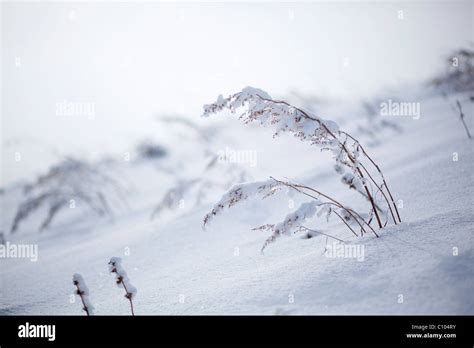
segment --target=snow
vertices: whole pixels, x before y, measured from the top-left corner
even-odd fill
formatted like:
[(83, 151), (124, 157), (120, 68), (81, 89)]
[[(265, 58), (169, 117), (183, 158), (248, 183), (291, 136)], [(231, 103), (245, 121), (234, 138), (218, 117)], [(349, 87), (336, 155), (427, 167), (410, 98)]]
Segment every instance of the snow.
[(312, 200), (314, 201), (302, 203), (299, 208), (295, 211), (289, 214), (285, 217), (283, 221), (277, 224), (272, 227), (273, 233), (265, 242), (261, 250), (263, 252), (264, 249), (278, 237), (281, 235), (290, 235), (296, 232), (296, 229), (304, 223), (308, 219), (312, 217), (316, 214), (318, 208), (322, 203), (318, 200)]
[[(112, 219), (91, 216), (87, 209), (67, 210), (46, 230), (38, 234), (37, 228), (42, 216), (32, 216), (17, 233), (3, 236), (11, 243), (38, 244), (38, 260), (11, 258), (0, 259), (0, 313), (10, 315), (37, 314), (82, 314), (76, 303), (69, 303), (71, 274), (82, 271), (93, 295), (96, 314), (129, 315), (131, 304), (117, 296), (106, 267), (111, 256), (118, 255), (123, 261), (114, 260), (123, 276), (122, 263), (127, 265), (127, 275), (141, 291), (133, 303), (136, 314), (468, 314), (474, 314), (474, 223), (473, 147), (458, 119), (442, 97), (427, 94), (421, 100), (421, 119), (389, 118), (404, 130), (383, 135), (376, 146), (366, 148), (381, 167), (400, 208), (402, 224), (388, 226), (379, 232), (379, 239), (370, 233), (356, 238), (339, 222), (315, 216), (304, 223), (308, 228), (339, 238), (347, 245), (364, 246), (364, 259), (325, 256), (327, 240), (323, 234), (305, 235), (298, 233), (274, 243), (261, 254), (259, 249), (268, 237), (267, 230), (251, 230), (256, 226), (282, 221), (304, 203), (298, 195), (290, 198), (282, 189), (269, 199), (250, 195), (245, 185), (233, 186), (248, 196), (230, 209), (228, 205), (235, 194), (218, 201), (229, 188), (214, 187), (202, 202), (182, 209), (150, 219), (150, 215), (163, 196), (175, 183), (169, 171), (188, 178), (201, 171), (204, 162), (196, 149), (202, 145), (195, 140), (165, 157), (166, 167), (150, 161), (110, 164), (110, 171), (117, 177), (132, 181), (133, 190), (127, 192), (128, 210), (123, 210)], [(221, 149), (232, 142), (234, 148), (258, 148), (258, 166), (245, 169), (260, 183), (268, 183), (271, 175), (314, 186), (337, 197), (358, 209), (366, 203), (362, 197), (341, 183), (334, 171), (334, 159), (305, 142), (301, 143), (292, 137), (272, 138), (272, 131), (226, 118), (225, 123), (211, 123), (220, 130), (209, 149)], [(7, 232), (17, 205), (22, 199), (21, 187), (12, 185), (1, 196), (2, 230)], [(331, 116), (346, 129), (357, 129), (357, 122), (351, 119), (355, 104), (324, 105), (324, 115)], [(217, 207), (220, 215), (202, 230), (204, 216)], [(473, 104), (464, 104), (466, 119), (472, 130)], [(199, 127), (206, 127), (213, 119), (200, 119)], [(225, 176), (216, 171), (215, 178)]]

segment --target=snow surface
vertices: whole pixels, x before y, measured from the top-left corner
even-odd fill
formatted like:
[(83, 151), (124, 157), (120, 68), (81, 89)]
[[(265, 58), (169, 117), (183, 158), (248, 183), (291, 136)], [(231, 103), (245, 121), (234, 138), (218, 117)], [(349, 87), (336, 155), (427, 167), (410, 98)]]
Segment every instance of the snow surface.
[[(381, 166), (395, 199), (404, 201), (400, 212), (403, 223), (380, 231), (380, 239), (368, 233), (361, 238), (353, 237), (342, 224), (321, 219), (305, 222), (308, 227), (343, 239), (350, 245), (364, 244), (364, 260), (325, 257), (326, 237), (322, 235), (282, 237), (267, 247), (263, 256), (260, 252), (261, 245), (268, 237), (268, 231), (252, 231), (253, 227), (281, 221), (305, 201), (296, 195), (291, 206), (285, 193), (280, 192), (265, 199), (254, 197), (216, 216), (206, 229), (202, 229), (203, 218), (230, 186), (213, 188), (200, 205), (189, 205), (185, 197), (183, 210), (171, 211), (151, 221), (150, 216), (156, 205), (175, 182), (174, 175), (189, 177), (202, 175), (205, 161), (197, 153), (200, 143), (194, 138), (177, 138), (179, 145), (162, 163), (145, 160), (111, 164), (110, 172), (130, 183), (128, 198), (130, 208), (111, 218), (90, 217), (86, 211), (76, 210), (56, 218), (49, 230), (38, 233), (34, 216), (18, 232), (4, 237), (12, 243), (38, 243), (39, 249), (38, 262), (31, 262), (27, 259), (0, 259), (0, 314), (84, 314), (76, 303), (70, 303), (72, 274), (81, 273), (87, 281), (90, 294), (94, 300), (95, 314), (130, 315), (129, 304), (117, 290), (107, 268), (110, 257), (120, 255), (127, 267), (127, 273), (141, 293), (134, 299), (135, 313), (139, 314), (474, 314), (474, 227), (473, 142), (467, 139), (460, 121), (443, 98), (426, 94), (421, 101), (421, 119), (392, 118), (404, 131), (378, 138), (380, 144), (367, 149)], [(272, 130), (252, 125), (243, 125), (229, 115), (223, 122), (197, 118), (200, 127), (216, 126), (219, 133), (209, 147), (212, 152), (230, 145), (237, 149), (257, 149), (258, 165), (252, 169), (246, 163), (238, 164), (256, 180), (267, 180), (271, 174), (278, 178), (287, 178), (316, 187), (358, 208), (362, 202), (356, 192), (347, 189), (335, 174), (329, 154), (289, 136), (272, 139)], [(21, 196), (21, 186), (12, 184), (1, 196), (2, 230), (6, 232)], [(351, 128), (354, 105), (322, 106), (324, 118), (334, 118), (343, 129)], [(471, 102), (465, 112), (472, 128), (474, 114)], [(455, 151), (459, 160), (452, 161)], [(217, 179), (223, 174), (212, 173)]]

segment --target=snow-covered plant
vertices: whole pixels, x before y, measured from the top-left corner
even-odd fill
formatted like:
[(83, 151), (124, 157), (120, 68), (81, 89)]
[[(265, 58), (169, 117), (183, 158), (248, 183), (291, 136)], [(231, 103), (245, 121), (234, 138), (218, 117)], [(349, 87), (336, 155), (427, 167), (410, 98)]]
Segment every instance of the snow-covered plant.
[(230, 208), (254, 196), (260, 196), (264, 199), (273, 195), (278, 192), (283, 188), (287, 188), (312, 199), (311, 201), (303, 203), (293, 212), (287, 215), (281, 222), (274, 224), (266, 224), (255, 228), (252, 230), (263, 230), (272, 232), (263, 245), (261, 251), (278, 238), (283, 235), (292, 235), (298, 232), (305, 226), (301, 225), (306, 221), (316, 216), (319, 217), (323, 216), (328, 220), (334, 215), (345, 224), (345, 225), (355, 236), (359, 236), (355, 229), (360, 229), (360, 236), (369, 231), (378, 236), (376, 232), (364, 218), (364, 217), (352, 209), (342, 204), (333, 198), (315, 189), (305, 185), (278, 180), (272, 177), (268, 180), (249, 183), (237, 184), (230, 189), (204, 218), (204, 229), (209, 224), (214, 217), (218, 215), (226, 208)]
[(113, 273), (115, 276), (115, 280), (118, 287), (122, 287), (125, 291), (125, 298), (129, 300), (131, 309), (132, 316), (134, 316), (133, 298), (134, 299), (138, 290), (131, 284), (126, 272), (121, 265), (122, 259), (118, 257), (112, 257), (108, 264), (110, 273)]
[(118, 182), (98, 168), (85, 162), (71, 158), (67, 158), (58, 164), (51, 167), (47, 173), (38, 177), (36, 181), (25, 186), (24, 191), (25, 197), (19, 206), (13, 220), (10, 232), (13, 233), (18, 230), (20, 223), (26, 219), (34, 212), (44, 207), (47, 207), (47, 213), (39, 229), (43, 230), (47, 228), (60, 211), (78, 203), (82, 203), (92, 211), (101, 216), (107, 215), (113, 216), (109, 201), (112, 196), (123, 203), (123, 197), (121, 188)]
[(468, 102), (474, 102), (474, 95), (471, 93), (474, 92), (474, 46), (471, 45), (471, 47), (461, 48), (454, 51), (445, 59), (445, 70), (429, 82), (429, 85), (433, 86), (438, 89), (453, 111), (457, 115), (461, 121), (469, 139), (472, 139), (472, 136), (465, 120), (465, 115), (462, 109), (462, 104), (463, 100), (456, 99), (455, 101), (450, 99), (451, 94), (461, 92), (469, 92)]
[(246, 124), (256, 121), (265, 126), (270, 126), (276, 128), (274, 138), (284, 132), (289, 132), (302, 141), (307, 141), (312, 145), (316, 145), (322, 150), (331, 151), (335, 162), (335, 169), (342, 177), (342, 181), (365, 196), (371, 207), (369, 223), (374, 215), (378, 227), (381, 228), (387, 224), (389, 218), (383, 223), (380, 212), (380, 205), (384, 203), (384, 208), (388, 210), (394, 224), (398, 224), (401, 220), (397, 207), (380, 168), (368, 154), (358, 140), (348, 133), (341, 130), (335, 122), (323, 119), (281, 100), (274, 100), (263, 90), (250, 87), (246, 87), (240, 92), (231, 95), (225, 98), (221, 94), (215, 103), (204, 105), (204, 117), (227, 109), (234, 113), (239, 112), (239, 118)]
[(226, 190), (236, 182), (241, 182), (246, 180), (250, 177), (245, 170), (233, 163), (228, 163), (224, 166), (217, 168), (218, 156), (214, 156), (208, 163), (200, 175), (197, 177), (189, 179), (178, 179), (175, 185), (167, 191), (159, 204), (155, 208), (151, 216), (151, 220), (166, 210), (175, 209), (185, 200), (192, 206), (199, 206), (204, 202), (209, 201), (209, 195), (217, 189)]
[(379, 101), (375, 100), (375, 102), (366, 101), (362, 102), (362, 107), (364, 118), (364, 120), (359, 123), (355, 132), (361, 137), (365, 137), (367, 140), (367, 145), (372, 146), (379, 145), (382, 139), (386, 138), (390, 134), (396, 133), (397, 134), (401, 133), (403, 130), (398, 124), (383, 117), (380, 117), (380, 113), (374, 105), (380, 105)]
[(150, 160), (158, 160), (163, 158), (167, 156), (167, 149), (161, 145), (153, 142), (152, 140), (146, 139), (139, 143), (136, 148), (139, 157)]
[[(390, 135), (402, 133), (404, 129), (397, 123), (389, 120), (385, 117), (381, 117), (378, 106), (385, 99), (378, 97), (373, 100), (364, 100), (360, 103), (360, 107), (354, 105), (351, 117), (351, 121), (346, 127), (351, 127), (351, 131), (357, 136), (359, 140), (363, 140), (369, 146), (375, 146), (380, 144), (383, 139)], [(297, 105), (307, 113), (318, 114), (320, 109), (326, 104), (335, 102), (316, 95), (304, 94), (296, 90), (291, 90), (288, 96), (288, 100), (293, 105)]]
[(468, 47), (460, 48), (452, 52), (445, 60), (445, 70), (430, 82), (430, 84), (440, 89), (444, 93), (460, 92), (469, 91), (474, 91), (474, 46), (472, 47)]
[[(173, 176), (174, 183), (169, 187), (153, 210), (151, 216), (151, 220), (170, 210), (181, 212), (203, 204), (212, 202), (216, 199), (215, 192), (229, 189), (234, 183), (249, 180), (248, 171), (227, 158), (227, 154), (216, 155), (216, 146), (214, 142), (219, 133), (215, 125), (211, 126), (202, 126), (189, 119), (177, 115), (173, 116), (160, 116), (157, 120), (162, 127), (166, 127), (166, 131), (170, 137), (170, 144), (180, 141), (184, 138), (193, 140), (191, 150), (177, 155), (172, 153), (175, 157), (179, 156), (178, 167), (167, 168), (167, 173)], [(224, 161), (225, 165), (218, 165)], [(170, 148), (175, 149), (171, 144)], [(187, 158), (191, 154), (191, 158)]]
[(192, 187), (196, 185), (200, 181), (197, 179), (190, 179), (188, 180), (178, 179), (176, 185), (168, 190), (165, 194), (160, 202), (155, 208), (152, 213), (151, 218), (152, 220), (163, 211), (166, 209), (173, 209), (177, 207), (184, 196)]
[(78, 295), (81, 300), (83, 307), (82, 309), (85, 311), (88, 316), (93, 315), (93, 312), (94, 308), (90, 301), (89, 296), (89, 290), (85, 283), (84, 279), (83, 278), (80, 274), (77, 273), (73, 275), (73, 283), (76, 287), (75, 294)]
[(266, 181), (261, 181), (239, 184), (234, 185), (215, 205), (210, 213), (207, 214), (204, 218), (204, 222), (203, 226), (205, 229), (206, 226), (212, 219), (226, 208), (230, 208), (239, 202), (256, 195), (262, 195), (265, 199), (281, 189), (281, 187), (277, 181), (273, 180), (268, 180)]

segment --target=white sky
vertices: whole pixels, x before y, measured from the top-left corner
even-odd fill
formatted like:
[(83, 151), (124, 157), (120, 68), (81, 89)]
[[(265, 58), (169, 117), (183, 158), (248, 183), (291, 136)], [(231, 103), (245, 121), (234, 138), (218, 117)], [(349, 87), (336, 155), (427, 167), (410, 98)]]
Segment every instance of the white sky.
[[(473, 42), (473, 1), (411, 2), (323, 2), (275, 3), (270, 1), (254, 3), (160, 3), (154, 2), (26, 3), (2, 3), (1, 29), (2, 87), (2, 184), (45, 166), (48, 161), (47, 149), (53, 148), (62, 153), (79, 153), (121, 151), (131, 144), (131, 140), (149, 134), (147, 123), (155, 112), (182, 113), (198, 119), (203, 104), (213, 101), (219, 93), (228, 94), (249, 85), (267, 90), (272, 95), (280, 96), (291, 90), (343, 99), (370, 95), (384, 88), (425, 80), (439, 69), (441, 59), (453, 49)], [(62, 101), (95, 103), (95, 117), (92, 121), (83, 116), (57, 116), (55, 103)], [(15, 145), (18, 140), (25, 159), (21, 164), (12, 162)], [(404, 20), (398, 18), (399, 10), (403, 11)]]

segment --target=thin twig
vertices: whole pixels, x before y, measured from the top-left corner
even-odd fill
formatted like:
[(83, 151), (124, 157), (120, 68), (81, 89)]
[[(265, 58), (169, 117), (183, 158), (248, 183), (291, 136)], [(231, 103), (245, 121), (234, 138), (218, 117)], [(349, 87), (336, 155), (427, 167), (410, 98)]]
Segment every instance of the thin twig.
[[(262, 97), (257, 94), (259, 98), (265, 101), (274, 103), (279, 104), (283, 104), (293, 108), (301, 113), (303, 117), (316, 121), (319, 125), (323, 127), (326, 132), (334, 139), (338, 142), (339, 145), (344, 151), (347, 155), (350, 161), (355, 165), (356, 159), (351, 155), (349, 150), (346, 147), (340, 140), (322, 121), (307, 114), (306, 112), (299, 108), (291, 105), (285, 101), (275, 100), (270, 99)], [(363, 180), (364, 176), (360, 168), (356, 165), (355, 167), (362, 180), (364, 188), (367, 194), (368, 199), (372, 206), (372, 208), (376, 217), (379, 228), (382, 228), (381, 220), (377, 210), (375, 206), (375, 202), (367, 186)]]
[(313, 230), (301, 225), (300, 227), (306, 230), (311, 232), (320, 234), (330, 238), (332, 238), (341, 242), (345, 243), (345, 241), (336, 237), (324, 233), (319, 231)]
[(132, 294), (128, 292), (127, 288), (125, 284), (125, 281), (124, 283), (122, 279), (122, 284), (124, 288), (126, 293), (126, 297), (130, 302), (132, 316), (134, 316), (134, 311), (132, 298)]
[[(369, 160), (379, 173), (382, 179), (383, 184), (387, 191), (389, 195), (394, 208), (398, 218), (399, 222), (401, 222), (401, 220), (397, 207), (395, 203), (392, 195), (389, 189), (384, 176), (380, 168), (375, 162), (368, 154), (365, 150), (364, 148), (353, 136), (346, 132), (342, 131), (339, 131), (343, 134), (347, 136), (357, 143), (359, 147), (362, 151), (366, 158)], [(375, 181), (370, 175), (368, 170), (360, 163), (361, 165), (369, 176), (369, 177), (374, 184), (377, 185)], [(384, 197), (390, 209), (390, 205), (386, 196), (384, 194)], [(380, 187), (381, 192), (383, 192)]]
[(466, 131), (468, 138), (471, 139), (472, 137), (466, 123), (464, 119), (465, 116), (462, 110), (462, 108), (461, 104), (459, 100), (456, 100), (456, 103), (460, 114), (460, 118)]
[(83, 308), (86, 313), (87, 316), (90, 316), (89, 310), (83, 298), (83, 292), (80, 290), (79, 285), (77, 281), (74, 281), (74, 285), (76, 285), (77, 289), (77, 293), (81, 299), (82, 305), (83, 303)]
[(303, 191), (299, 190), (299, 188), (303, 188), (314, 192), (319, 195), (320, 195), (337, 204), (337, 206), (347, 211), (354, 219), (356, 221), (360, 224), (364, 232), (366, 232), (362, 225), (361, 225), (359, 221), (354, 215), (355, 215), (366, 224), (375, 235), (377, 235), (375, 231), (370, 224), (367, 223), (358, 213), (351, 209), (344, 206), (336, 200), (329, 196), (317, 190), (307, 186), (299, 184), (294, 184), (286, 182), (280, 181), (272, 177), (270, 177), (274, 180), (282, 184), (293, 188), (299, 192), (307, 195), (311, 197), (316, 199), (316, 197), (310, 195)]
[[(300, 188), (307, 189), (316, 193), (317, 194), (322, 196), (331, 201), (333, 204), (349, 213), (353, 219), (357, 222), (363, 231), (366, 231), (358, 218), (359, 218), (369, 227), (376, 237), (378, 237), (378, 235), (372, 227), (356, 212), (351, 209), (347, 208), (337, 201), (331, 197), (321, 192), (309, 187), (303, 185), (297, 184), (293, 184), (288, 182), (284, 182), (276, 179), (273, 177), (269, 177), (272, 179), (281, 184), (292, 188), (301, 193), (310, 197), (314, 199), (318, 199), (318, 198), (301, 190)], [(351, 227), (351, 231), (357, 236), (357, 234)], [(330, 204), (328, 201), (324, 204)], [(357, 215), (357, 217), (353, 215)]]

